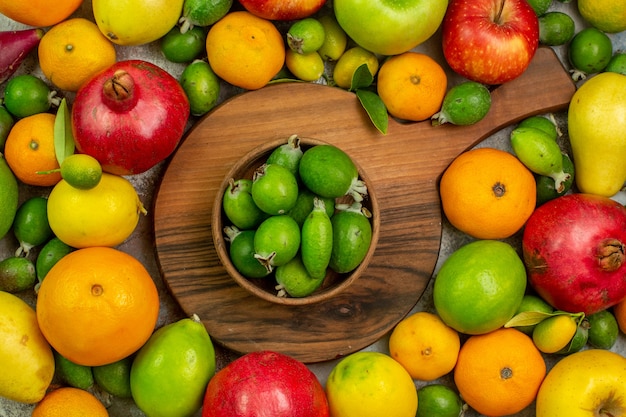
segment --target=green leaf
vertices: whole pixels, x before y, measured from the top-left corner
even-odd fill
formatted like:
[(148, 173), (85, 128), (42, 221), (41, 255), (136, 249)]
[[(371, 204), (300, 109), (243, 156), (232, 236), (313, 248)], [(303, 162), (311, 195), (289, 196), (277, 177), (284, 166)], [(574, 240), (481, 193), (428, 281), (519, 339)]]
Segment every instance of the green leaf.
[(518, 314), (513, 317), (506, 323), (505, 323), (504, 327), (509, 327), (530, 326), (535, 325), (547, 318), (555, 315), (554, 313), (550, 313), (535, 311), (525, 311)]
[(356, 91), (360, 89), (369, 87), (373, 82), (374, 79), (373, 76), (369, 70), (368, 65), (364, 63), (359, 66), (355, 71), (352, 77), (350, 91)]
[(73, 154), (75, 149), (75, 145), (71, 123), (71, 117), (65, 98), (63, 98), (60, 104), (55, 118), (54, 129), (54, 141), (55, 153), (59, 166), (66, 157)]
[(388, 126), (388, 115), (387, 110), (381, 98), (375, 93), (371, 91), (358, 89), (356, 94), (361, 104), (366, 111), (370, 119), (374, 125), (381, 133), (386, 134)]

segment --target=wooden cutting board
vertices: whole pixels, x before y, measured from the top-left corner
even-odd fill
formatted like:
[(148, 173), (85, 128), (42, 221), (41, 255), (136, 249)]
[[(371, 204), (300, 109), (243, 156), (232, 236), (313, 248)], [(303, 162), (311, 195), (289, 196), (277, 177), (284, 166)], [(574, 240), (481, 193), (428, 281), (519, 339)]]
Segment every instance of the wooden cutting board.
[[(215, 342), (240, 353), (264, 349), (277, 350), (309, 363), (334, 359), (366, 347), (386, 334), (415, 306), (433, 273), (437, 261), (442, 231), (442, 218), (437, 183), (444, 170), (455, 157), (500, 129), (532, 115), (566, 109), (576, 87), (551, 48), (540, 48), (527, 71), (519, 78), (492, 91), (492, 107), (487, 117), (475, 125), (464, 127), (448, 125), (432, 127), (429, 121), (405, 124), (390, 120), (388, 135), (383, 135), (375, 129), (354, 94), (337, 88), (307, 83), (283, 83), (244, 93), (225, 102), (208, 114), (189, 131), (165, 171), (155, 199), (154, 222), (157, 259), (166, 285), (187, 314), (198, 314)], [(329, 301), (307, 306), (287, 306), (271, 303), (251, 296), (227, 275), (217, 256), (213, 242), (210, 222), (215, 195), (229, 168), (243, 155), (265, 142), (287, 137), (293, 134), (315, 138), (335, 144), (357, 161), (370, 177), (369, 187), (375, 187), (380, 207), (380, 237), (373, 259), (363, 275), (345, 292)]]

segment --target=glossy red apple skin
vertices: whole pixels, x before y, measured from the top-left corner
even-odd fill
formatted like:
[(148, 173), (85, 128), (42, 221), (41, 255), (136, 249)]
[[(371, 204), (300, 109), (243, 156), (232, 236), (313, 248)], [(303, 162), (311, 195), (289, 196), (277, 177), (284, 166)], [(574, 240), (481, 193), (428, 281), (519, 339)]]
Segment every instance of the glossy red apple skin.
[(513, 80), (525, 71), (533, 57), (539, 44), (539, 35), (538, 20), (535, 12), (526, 0), (451, 0), (442, 24), (442, 41), (444, 56), (447, 62), (455, 72), (468, 79), (488, 85), (498, 85)]
[(319, 11), (326, 2), (326, 0), (239, 0), (246, 10), (259, 17), (269, 20), (293, 20), (302, 19), (310, 16)]
[(527, 268), (529, 282), (539, 295), (557, 309), (575, 313), (583, 312), (588, 315), (608, 308), (626, 298), (626, 208), (610, 198), (588, 194), (577, 193), (563, 196), (547, 202), (536, 209), (525, 224), (522, 240), (523, 257)]
[(208, 384), (203, 403), (202, 417), (329, 417), (329, 409), (325, 391), (315, 375), (300, 361), (281, 353), (270, 351), (258, 351), (249, 353), (233, 361), (214, 375)]
[(104, 171), (118, 175), (129, 175), (143, 173), (168, 157), (175, 149), (184, 133), (190, 112), (189, 102), (184, 91), (176, 79), (160, 67), (142, 60), (129, 60), (118, 62), (95, 76), (82, 86), (77, 93), (72, 109), (72, 129), (77, 151), (90, 155), (99, 161)]

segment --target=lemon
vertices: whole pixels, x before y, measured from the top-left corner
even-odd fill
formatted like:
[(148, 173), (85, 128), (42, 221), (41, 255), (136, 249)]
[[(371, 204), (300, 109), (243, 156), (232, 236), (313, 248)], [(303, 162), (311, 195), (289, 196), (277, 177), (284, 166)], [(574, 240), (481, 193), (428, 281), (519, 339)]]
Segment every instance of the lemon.
[(142, 45), (156, 40), (167, 34), (176, 24), (181, 15), (183, 6), (183, 0), (129, 0), (120, 2), (116, 0), (94, 0), (92, 4), (94, 17), (97, 25), (102, 33), (113, 42), (119, 45)]
[(578, 0), (578, 9), (582, 17), (593, 26), (605, 32), (612, 33), (620, 32), (626, 30), (626, 0)]
[(534, 329), (532, 335), (533, 342), (540, 351), (546, 353), (555, 353), (567, 346), (570, 342), (576, 333), (578, 326), (575, 319), (570, 314), (559, 314), (545, 319), (537, 324)]
[[(40, 331), (34, 309), (20, 298), (7, 292), (0, 291), (0, 361), (3, 365), (0, 375), (0, 396), (15, 401), (26, 403), (36, 403), (44, 397), (54, 375), (54, 358), (50, 346)], [(29, 343), (24, 343), (25, 339)]]
[(125, 178), (111, 174), (103, 173), (99, 184), (94, 188), (87, 190), (81, 190), (71, 186), (66, 180), (61, 180), (51, 191), (48, 201), (48, 217), (50, 226), (57, 237), (70, 246), (76, 248), (82, 248), (94, 246), (107, 246), (112, 247), (121, 243), (131, 235), (138, 223), (140, 214), (146, 212), (132, 184)]
[(361, 47), (357, 46), (346, 50), (338, 60), (333, 71), (333, 77), (334, 81), (337, 86), (346, 89), (350, 89), (352, 82), (352, 78), (355, 72), (362, 64), (366, 64), (372, 76), (375, 76), (378, 70), (379, 66), (378, 60), (375, 54)]

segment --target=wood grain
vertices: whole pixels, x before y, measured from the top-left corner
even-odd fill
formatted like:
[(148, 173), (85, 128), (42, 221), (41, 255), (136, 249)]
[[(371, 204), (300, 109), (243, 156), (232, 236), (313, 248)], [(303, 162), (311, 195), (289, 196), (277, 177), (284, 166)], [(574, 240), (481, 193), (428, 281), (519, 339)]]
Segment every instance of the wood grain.
[[(527, 71), (519, 78), (493, 90), (491, 110), (485, 119), (472, 126), (460, 127), (447, 124), (433, 128), (429, 122), (401, 123), (390, 119), (388, 135), (382, 135), (374, 128), (354, 94), (337, 88), (307, 83), (283, 83), (244, 93), (223, 103), (206, 116), (191, 129), (172, 158), (159, 185), (154, 209), (155, 239), (157, 258), (166, 285), (187, 314), (198, 314), (215, 341), (239, 353), (263, 349), (277, 350), (308, 363), (330, 360), (356, 351), (372, 343), (384, 335), (414, 307), (431, 277), (438, 257), (442, 227), (437, 182), (447, 165), (458, 155), (504, 127), (532, 115), (565, 109), (575, 90), (574, 84), (551, 49), (540, 48)], [(329, 301), (307, 306), (284, 306), (255, 298), (236, 284), (226, 273), (218, 258), (212, 241), (211, 218), (216, 193), (230, 167), (243, 155), (265, 142), (287, 137), (292, 134), (315, 138), (335, 144), (357, 161), (370, 177), (370, 187), (375, 187), (380, 207), (380, 237), (372, 261), (362, 276), (345, 292)]]

